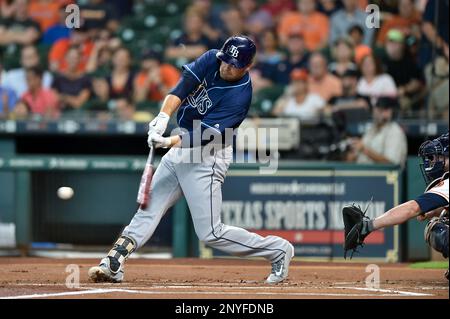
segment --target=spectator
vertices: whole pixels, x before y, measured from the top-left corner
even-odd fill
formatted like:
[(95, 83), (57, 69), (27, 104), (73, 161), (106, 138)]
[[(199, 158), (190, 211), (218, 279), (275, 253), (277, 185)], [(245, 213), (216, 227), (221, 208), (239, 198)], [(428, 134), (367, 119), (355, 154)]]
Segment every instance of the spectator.
[(56, 91), (62, 110), (65, 111), (75, 110), (79, 109), (86, 103), (90, 96), (91, 87), (90, 80), (85, 74), (78, 70), (78, 65), (81, 58), (79, 48), (74, 46), (69, 49), (66, 54), (66, 60), (68, 61), (67, 70), (60, 74), (56, 75), (52, 85), (52, 88)]
[(262, 5), (261, 9), (267, 11), (272, 17), (275, 22), (277, 22), (281, 16), (290, 11), (294, 11), (296, 8), (295, 1), (291, 0), (267, 0), (266, 3)]
[(121, 121), (130, 121), (148, 123), (155, 117), (149, 112), (147, 111), (137, 111), (136, 108), (131, 99), (124, 98), (120, 98), (115, 101), (116, 102), (114, 108), (115, 114), (114, 114), (117, 119)]
[(332, 15), (343, 7), (342, 2), (338, 0), (319, 0), (318, 9), (319, 11), (329, 17), (333, 16)]
[(2, 78), (6, 76), (7, 72), (3, 69), (2, 60), (1, 61), (2, 57), (2, 56), (0, 53), (0, 68), (1, 66), (0, 73), (0, 85), (2, 85), (3, 81), (2, 83)]
[(425, 12), (426, 5), (428, 1), (429, 0), (415, 0), (415, 8), (419, 13), (423, 14), (424, 10)]
[[(271, 81), (271, 79), (264, 77), (263, 73), (265, 68), (270, 67), (270, 65), (259, 63), (256, 56), (254, 61), (255, 65), (249, 70), (249, 74), (251, 78), (253, 93), (256, 93), (261, 90), (267, 88), (271, 87), (275, 84)], [(269, 71), (273, 69), (274, 68), (270, 68)], [(265, 76), (270, 76), (270, 74), (269, 74)]]
[(111, 75), (106, 78), (106, 81), (108, 85), (108, 93), (109, 99), (116, 99), (122, 97), (133, 98), (133, 84), (134, 74), (131, 68), (131, 64), (132, 60), (131, 54), (129, 50), (123, 47), (121, 47), (115, 51), (113, 55), (112, 62), (113, 67), (112, 70)]
[(287, 85), (290, 81), (290, 73), (295, 69), (307, 68), (308, 64), (308, 60), (309, 56), (303, 36), (299, 33), (294, 33), (289, 35), (287, 45), (287, 57), (284, 57), (279, 63), (275, 64), (271, 64), (265, 63), (260, 66), (261, 72), (263, 77), (270, 79), (274, 83), (282, 85)]
[(232, 7), (227, 10), (221, 15), (221, 19), (225, 27), (224, 30), (224, 40), (230, 36), (244, 34), (246, 33), (244, 19), (240, 11), (236, 7)]
[(357, 70), (357, 65), (353, 62), (354, 56), (354, 51), (353, 42), (348, 38), (343, 37), (337, 40), (332, 49), (332, 55), (334, 60), (335, 61), (329, 64), (329, 71), (334, 75), (340, 77), (348, 70)]
[(376, 4), (380, 10), (383, 16), (392, 16), (393, 13), (397, 13), (398, 9), (398, 0), (371, 0), (371, 3)]
[[(422, 37), (420, 57), (420, 67), (424, 67), (433, 60), (433, 45), (437, 50), (438, 55), (444, 55), (448, 62), (449, 58), (449, 1), (433, 0), (428, 0), (423, 17), (422, 31), (425, 37)], [(436, 12), (438, 16), (434, 16)]]
[(191, 60), (196, 58), (208, 50), (210, 43), (209, 39), (203, 33), (203, 29), (205, 22), (202, 15), (195, 11), (190, 11), (185, 15), (184, 28), (184, 33), (170, 44), (166, 50), (166, 58), (171, 59), (184, 59)]
[(379, 58), (372, 54), (367, 56), (362, 59), (360, 66), (360, 71), (362, 75), (358, 83), (358, 93), (368, 97), (370, 99), (373, 106), (379, 97), (384, 96), (397, 97), (397, 88), (395, 83), (392, 77), (388, 74), (384, 73), (381, 62)]
[(141, 102), (146, 100), (156, 102), (162, 101), (164, 97), (178, 82), (180, 78), (180, 73), (176, 68), (169, 64), (163, 63), (162, 59), (162, 55), (154, 51), (149, 50), (149, 51), (144, 52), (141, 58), (141, 70), (137, 75), (134, 81), (135, 95), (135, 102)]
[(273, 115), (280, 116), (280, 115), (296, 117), (303, 121), (315, 123), (319, 121), (321, 109), (325, 106), (325, 102), (321, 97), (316, 94), (308, 92), (308, 75), (305, 69), (294, 69), (291, 74), (291, 82), (286, 93), (276, 102), (275, 107), (273, 111)]
[(274, 25), (271, 15), (267, 11), (260, 9), (256, 0), (236, 0), (236, 6), (241, 13), (243, 17), (247, 32), (249, 34), (255, 37), (257, 36)]
[(328, 72), (327, 63), (327, 59), (323, 54), (319, 53), (314, 53), (309, 60), (309, 68), (310, 72), (309, 81), (309, 86), (310, 92), (320, 95), (327, 103), (332, 96), (338, 96), (342, 95), (342, 84), (339, 78), (333, 75)]
[(380, 98), (375, 106), (373, 110), (373, 123), (367, 132), (363, 135), (362, 139), (355, 139), (352, 144), (348, 159), (350, 161), (356, 161), (356, 163), (367, 164), (378, 163), (404, 165), (407, 157), (407, 140), (405, 134), (400, 126), (394, 119), (394, 113), (396, 108), (398, 108), (398, 100), (390, 98)]
[(275, 65), (281, 62), (284, 57), (283, 53), (279, 50), (277, 34), (274, 30), (270, 29), (263, 32), (261, 36), (261, 41), (260, 39), (261, 46), (258, 53), (258, 61), (261, 63), (266, 63), (271, 65)]
[(387, 73), (392, 76), (396, 84), (402, 110), (419, 109), (423, 102), (421, 98), (424, 79), (422, 72), (415, 61), (408, 52), (405, 42), (405, 38), (403, 34), (400, 30), (392, 29), (387, 33), (387, 40), (385, 46), (385, 50), (386, 54), (383, 60)]
[(13, 16), (15, 9), (15, 5), (14, 1), (9, 0), (7, 1), (0, 1), (0, 18), (4, 18), (5, 19), (10, 18)]
[(86, 67), (86, 72), (89, 73), (97, 72), (106, 74), (110, 72), (111, 66), (112, 52), (119, 48), (121, 44), (120, 40), (112, 37), (110, 32), (106, 29), (99, 31), (94, 42), (94, 46), (88, 60)]
[(194, 0), (192, 6), (185, 11), (194, 10), (198, 12), (203, 18), (205, 22), (203, 29), (203, 34), (208, 38), (211, 43), (216, 43), (220, 41), (221, 33), (223, 29), (223, 24), (221, 20), (221, 13), (226, 10), (226, 5), (215, 3), (213, 5), (211, 0)]
[[(357, 5), (360, 10), (365, 11), (370, 1), (372, 4), (373, 0), (369, 1), (370, 0), (357, 0)], [(395, 2), (399, 0), (393, 0)]]
[(61, 39), (66, 39), (70, 38), (71, 29), (66, 26), (66, 19), (68, 15), (65, 11), (65, 6), (61, 5), (58, 12), (58, 20), (53, 24), (48, 27), (44, 33), (42, 39), (42, 43), (48, 45), (52, 45), (56, 42)]
[(420, 36), (420, 28), (421, 18), (418, 11), (415, 10), (414, 4), (414, 0), (398, 0), (398, 15), (394, 15), (389, 19), (383, 23), (381, 28), (378, 33), (377, 40), (377, 46), (384, 46), (386, 39), (387, 33), (392, 29), (397, 29), (403, 32), (406, 37), (412, 36), (419, 40)]
[(329, 102), (330, 107), (333, 112), (350, 109), (361, 109), (370, 110), (370, 103), (369, 99), (365, 96), (358, 94), (357, 90), (358, 78), (359, 74), (357, 71), (348, 69), (342, 76), (342, 95), (332, 97)]
[(435, 59), (433, 64), (428, 65), (425, 70), (425, 76), (429, 93), (427, 102), (427, 108), (429, 118), (441, 119), (445, 120), (448, 125), (449, 113), (449, 62), (444, 57), (440, 56)]
[(370, 102), (368, 98), (357, 93), (358, 78), (359, 74), (357, 71), (348, 69), (342, 76), (342, 95), (332, 97), (329, 101), (327, 106), (324, 110), (324, 113), (331, 115), (334, 120), (335, 124), (343, 130), (344, 130), (348, 123), (364, 121), (370, 116)]
[[(5, 86), (6, 85), (13, 90), (18, 97), (21, 97), (28, 89), (26, 78), (26, 69), (40, 65), (40, 59), (39, 54), (36, 47), (32, 45), (28, 45), (21, 48), (21, 56), (20, 60), (21, 68), (9, 70), (3, 78), (1, 83)], [(44, 70), (43, 77), (43, 82), (42, 84), (45, 89), (50, 88), (53, 78), (50, 72)]]
[(364, 39), (363, 43), (366, 45), (371, 46), (373, 41), (374, 29), (366, 28), (366, 22), (367, 14), (358, 8), (358, 0), (343, 0), (344, 8), (338, 11), (331, 16), (330, 30), (331, 30), (329, 41), (330, 43), (334, 43), (337, 39), (343, 36), (347, 35), (350, 28), (355, 25), (359, 25), (364, 31)]
[(103, 0), (89, 0), (87, 4), (80, 6), (80, 15), (84, 22), (85, 27), (89, 30), (93, 30), (93, 35), (96, 36), (99, 31), (103, 29), (107, 29), (112, 32), (116, 32), (120, 26), (119, 21), (119, 15), (116, 9), (116, 7), (108, 3)]
[(27, 120), (32, 113), (31, 110), (27, 104), (22, 102), (23, 101), (20, 101), (15, 105), (13, 113), (11, 113), (9, 117), (14, 120)]
[(281, 44), (286, 46), (288, 35), (293, 32), (300, 32), (304, 35), (306, 46), (310, 51), (315, 51), (323, 48), (327, 45), (329, 33), (329, 19), (324, 15), (316, 10), (316, 2), (313, 0), (298, 0), (298, 8), (299, 12), (292, 12), (286, 14), (281, 18), (278, 29)]
[(47, 31), (50, 27), (58, 23), (60, 19), (60, 15), (59, 13), (60, 9), (60, 5), (58, 2), (51, 0), (35, 0), (29, 2), (28, 9), (28, 17), (40, 24), (40, 28), (43, 33)]
[(29, 110), (31, 113), (27, 115), (37, 114), (49, 119), (55, 119), (59, 117), (58, 103), (58, 99), (53, 90), (44, 88), (42, 85), (43, 71), (40, 67), (36, 66), (27, 69), (26, 74), (26, 78), (28, 89), (22, 96), (17, 108), (22, 116), (27, 112), (23, 110)]
[(372, 53), (372, 49), (371, 47), (364, 44), (363, 45), (364, 37), (364, 30), (358, 25), (353, 25), (349, 30), (348, 34), (352, 41), (354, 45), (354, 60), (356, 64), (360, 64), (361, 60), (367, 55), (371, 54)]
[(131, 99), (128, 99), (124, 97), (117, 99), (115, 105), (115, 114), (117, 119), (121, 121), (134, 121), (134, 118), (136, 110), (135, 106), (132, 101)]
[(99, 111), (108, 112), (110, 107), (109, 100), (109, 90), (108, 83), (105, 78), (97, 74), (93, 74), (91, 78), (92, 91), (92, 95), (90, 99), (86, 104), (86, 109), (89, 111)]
[(66, 54), (70, 47), (75, 46), (79, 46), (81, 54), (81, 58), (79, 64), (77, 68), (80, 72), (86, 72), (86, 66), (94, 46), (94, 43), (90, 39), (88, 35), (87, 30), (85, 26), (81, 26), (80, 28), (74, 28), (70, 34), (70, 38), (66, 39), (61, 39), (54, 43), (50, 50), (49, 55), (49, 67), (52, 72), (62, 72), (66, 71), (67, 67)]
[[(9, 115), (13, 110), (17, 102), (17, 96), (13, 90), (0, 84), (0, 115), (0, 119), (7, 118), (9, 117)], [(2, 65), (0, 60), (0, 83), (2, 78), (3, 70)]]
[(419, 68), (424, 69), (429, 94), (427, 106), (430, 117), (437, 117), (445, 119), (448, 124), (449, 102), (449, 10), (449, 1), (428, 0), (423, 15), (422, 31), (423, 35), (420, 48)]
[[(252, 80), (253, 92), (255, 93), (264, 88), (274, 85), (271, 79), (275, 73), (276, 69), (285, 58), (284, 54), (279, 50), (277, 36), (275, 30), (266, 30), (261, 36), (260, 43), (261, 41), (261, 47), (256, 57), (254, 67), (249, 72)], [(284, 76), (287, 73), (280, 73)]]
[(0, 19), (0, 46), (6, 46), (12, 44), (26, 45), (35, 43), (40, 38), (40, 31), (39, 24), (28, 17), (27, 6), (29, 1), (25, 0), (14, 0), (13, 7), (13, 13), (10, 18)]

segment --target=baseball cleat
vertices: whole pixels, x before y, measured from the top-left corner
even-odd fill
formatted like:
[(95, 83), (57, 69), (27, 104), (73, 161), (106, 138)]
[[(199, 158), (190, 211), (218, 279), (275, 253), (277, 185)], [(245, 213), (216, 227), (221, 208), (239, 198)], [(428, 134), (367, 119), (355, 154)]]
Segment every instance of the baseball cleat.
[(121, 264), (118, 268), (116, 272), (111, 269), (111, 257), (103, 258), (98, 266), (92, 267), (89, 269), (88, 274), (90, 280), (96, 283), (105, 282), (119, 283), (123, 281), (124, 273)]
[(281, 282), (287, 278), (289, 270), (289, 265), (294, 255), (294, 248), (290, 242), (285, 255), (284, 258), (283, 258), (276, 262), (272, 263), (272, 270), (266, 281), (266, 283), (271, 284), (276, 284)]

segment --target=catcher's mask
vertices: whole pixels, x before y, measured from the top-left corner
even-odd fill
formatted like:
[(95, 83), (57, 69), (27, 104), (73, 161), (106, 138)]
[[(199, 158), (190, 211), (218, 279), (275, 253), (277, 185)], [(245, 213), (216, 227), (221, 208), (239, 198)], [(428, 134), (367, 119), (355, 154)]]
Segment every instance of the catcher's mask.
[(440, 177), (445, 173), (445, 160), (449, 155), (449, 133), (446, 133), (435, 139), (426, 141), (420, 146), (418, 155), (422, 160), (420, 167), (425, 180), (427, 184)]

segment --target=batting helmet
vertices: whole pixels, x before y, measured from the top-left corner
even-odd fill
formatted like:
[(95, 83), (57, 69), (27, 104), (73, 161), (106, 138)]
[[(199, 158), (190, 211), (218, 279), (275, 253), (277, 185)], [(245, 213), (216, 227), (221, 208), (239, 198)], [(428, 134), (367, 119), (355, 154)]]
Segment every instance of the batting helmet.
[(251, 64), (253, 60), (256, 53), (256, 47), (253, 41), (249, 38), (245, 36), (234, 36), (227, 39), (218, 53), (217, 51), (216, 57), (225, 63), (230, 64), (237, 68), (244, 68)]

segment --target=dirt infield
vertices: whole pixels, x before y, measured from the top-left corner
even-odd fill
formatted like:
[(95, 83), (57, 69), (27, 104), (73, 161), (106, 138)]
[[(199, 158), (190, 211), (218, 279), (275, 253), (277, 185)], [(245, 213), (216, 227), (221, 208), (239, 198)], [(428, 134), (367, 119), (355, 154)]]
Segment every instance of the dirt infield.
[[(268, 299), (312, 298), (316, 299), (341, 298), (449, 298), (448, 282), (443, 275), (443, 270), (425, 269), (410, 269), (407, 264), (380, 264), (380, 288), (368, 288), (365, 283), (365, 278), (370, 274), (366, 272), (367, 264), (357, 263), (316, 263), (295, 261), (291, 264), (289, 280), (274, 287), (263, 283), (270, 270), (269, 265), (263, 261), (232, 259), (214, 259), (210, 260), (194, 259), (152, 260), (133, 259), (128, 261), (125, 273), (125, 281), (120, 284), (95, 284), (87, 281), (87, 270), (98, 261), (93, 259), (57, 259), (35, 258), (16, 258), (2, 257), (0, 261), (0, 298), (16, 299), (21, 298), (117, 298), (214, 299), (255, 299), (259, 298)], [(76, 288), (67, 288), (65, 279), (69, 274), (65, 268), (71, 264), (80, 266), (80, 286)]]

